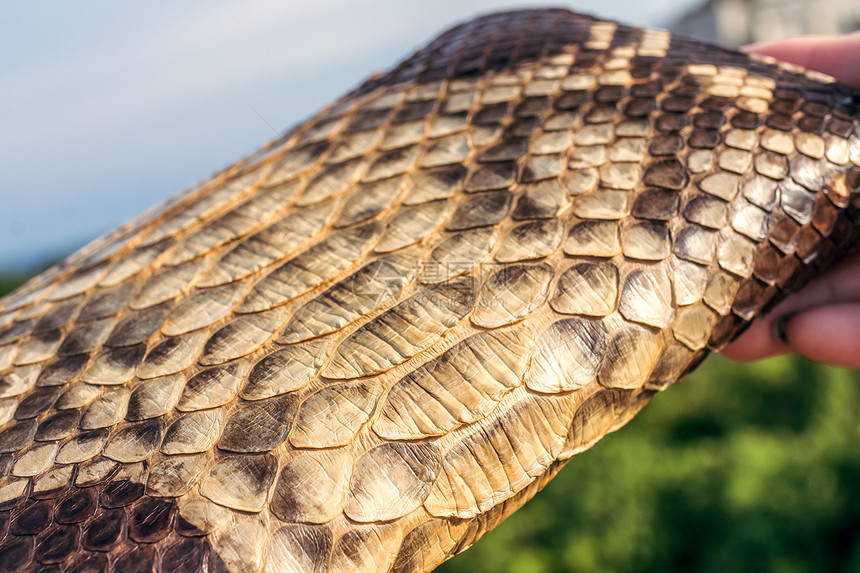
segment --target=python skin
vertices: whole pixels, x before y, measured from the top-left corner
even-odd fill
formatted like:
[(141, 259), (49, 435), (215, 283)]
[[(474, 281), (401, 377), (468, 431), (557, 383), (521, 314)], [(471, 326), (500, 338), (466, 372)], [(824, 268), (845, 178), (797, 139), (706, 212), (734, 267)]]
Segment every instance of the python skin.
[(782, 297), (854, 244), (860, 186), (860, 95), (826, 76), (691, 40), (557, 10), (530, 10), (491, 15), (455, 27), (384, 75), (378, 75), (263, 149), (78, 252), (0, 301), (0, 571), (425, 572), (471, 545), (540, 490), (568, 460), (629, 420), (658, 391), (673, 383)]

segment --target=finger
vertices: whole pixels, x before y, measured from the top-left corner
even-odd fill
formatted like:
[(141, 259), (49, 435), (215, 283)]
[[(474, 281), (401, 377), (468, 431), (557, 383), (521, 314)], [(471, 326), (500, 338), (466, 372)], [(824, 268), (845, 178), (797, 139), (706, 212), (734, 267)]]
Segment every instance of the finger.
[(719, 352), (730, 359), (747, 362), (788, 353), (794, 351), (787, 345), (779, 342), (773, 335), (773, 322), (756, 321), (736, 340)]
[(793, 351), (813, 360), (832, 365), (853, 368), (860, 368), (860, 303), (842, 303), (814, 309), (796, 315), (786, 323), (785, 328), (788, 345)]
[[(791, 345), (782, 342), (774, 336), (776, 323), (786, 317), (805, 310), (837, 303), (860, 300), (860, 251), (846, 258), (829, 271), (812, 281), (808, 286), (779, 305), (766, 317), (757, 321), (737, 340), (721, 351), (724, 355), (737, 360), (752, 360), (791, 352), (797, 350), (793, 345), (798, 344), (791, 338)], [(844, 83), (860, 87), (860, 67), (854, 64), (860, 53), (860, 32), (848, 36), (834, 37), (806, 37), (748, 46), (744, 50), (767, 55), (832, 75)], [(800, 332), (802, 349), (811, 335), (815, 340), (810, 342), (820, 346), (809, 350), (820, 354), (824, 348), (848, 344), (844, 338), (839, 341), (826, 340), (825, 334), (829, 329), (817, 337), (807, 332)], [(817, 309), (803, 312), (802, 324), (812, 316), (815, 321)], [(837, 363), (842, 364), (845, 360), (844, 355), (839, 353)], [(794, 330), (797, 323), (794, 317), (789, 323)], [(860, 347), (854, 352), (860, 354)]]
[(771, 42), (754, 44), (744, 48), (745, 51), (766, 55), (810, 69), (819, 71), (834, 77), (840, 82), (860, 88), (860, 66), (857, 66), (857, 60), (860, 56), (860, 32), (842, 36), (808, 36)]
[(720, 352), (726, 356), (735, 360), (748, 361), (791, 352), (791, 348), (774, 337), (776, 322), (786, 315), (835, 303), (860, 301), (860, 250), (846, 257), (825, 273), (814, 279), (803, 289), (775, 307), (768, 315), (759, 319), (740, 337)]
[(770, 313), (770, 319), (781, 314), (802, 310), (833, 303), (851, 301), (860, 301), (860, 251), (855, 251), (840, 260), (832, 267), (820, 275), (814, 278), (798, 292), (793, 294)]

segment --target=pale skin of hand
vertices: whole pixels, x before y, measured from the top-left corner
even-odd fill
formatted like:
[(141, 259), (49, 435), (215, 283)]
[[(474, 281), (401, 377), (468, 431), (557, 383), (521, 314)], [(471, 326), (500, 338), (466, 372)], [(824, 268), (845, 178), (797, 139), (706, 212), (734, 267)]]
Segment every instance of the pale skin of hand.
[[(767, 316), (756, 322), (739, 338), (723, 350), (722, 354), (737, 360), (749, 361), (792, 352), (822, 363), (856, 369), (860, 368), (860, 251), (855, 251), (826, 272), (813, 280), (802, 290), (786, 299)], [(860, 88), (860, 31), (851, 35), (830, 37), (811, 36), (749, 46), (744, 50), (774, 57), (831, 75), (840, 82)], [(780, 342), (776, 334), (778, 321), (785, 340)]]

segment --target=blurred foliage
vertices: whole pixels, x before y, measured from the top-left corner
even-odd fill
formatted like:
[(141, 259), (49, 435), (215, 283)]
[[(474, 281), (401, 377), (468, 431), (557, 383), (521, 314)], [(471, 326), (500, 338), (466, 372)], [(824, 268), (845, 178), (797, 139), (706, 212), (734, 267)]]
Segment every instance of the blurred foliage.
[(9, 273), (0, 273), (0, 296), (7, 294), (25, 282), (27, 278), (29, 278), (27, 274)]
[(744, 365), (713, 355), (691, 377), (660, 394), (624, 428), (573, 459), (537, 497), (472, 548), (437, 570), (445, 573), (646, 572), (846, 572), (860, 569), (860, 374), (821, 366), (793, 356)]
[[(860, 571), (860, 373), (817, 365), (796, 357), (782, 357), (744, 366), (713, 355), (691, 377), (660, 394), (624, 428), (573, 459), (537, 497), (471, 549), (437, 569), (443, 573), (534, 573), (757, 572), (790, 573)], [(0, 296), (24, 281), (25, 276), (0, 276)]]

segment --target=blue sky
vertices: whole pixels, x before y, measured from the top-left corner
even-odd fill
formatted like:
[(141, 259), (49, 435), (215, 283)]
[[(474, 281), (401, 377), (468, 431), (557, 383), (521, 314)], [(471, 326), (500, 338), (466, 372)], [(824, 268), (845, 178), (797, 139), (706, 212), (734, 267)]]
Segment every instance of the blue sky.
[[(47, 0), (38, 2), (7, 2), (0, 4), (0, 232), (0, 269), (21, 269), (70, 252), (194, 182), (240, 158), (274, 136), (308, 116), (375, 71), (384, 70), (451, 24), (482, 12), (513, 6), (547, 5), (543, 2), (504, 2), (488, 0), (441, 0), (417, 3), (390, 0), (291, 2), (280, 0), (233, 0), (124, 2)], [(664, 26), (684, 8), (698, 4), (697, 0), (607, 0), (555, 4), (639, 25)]]

